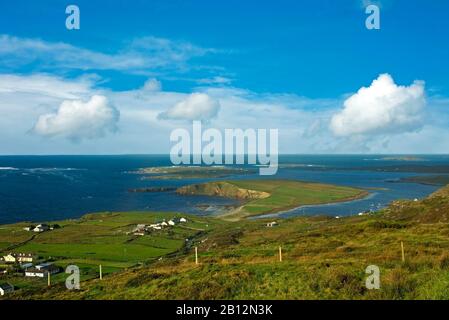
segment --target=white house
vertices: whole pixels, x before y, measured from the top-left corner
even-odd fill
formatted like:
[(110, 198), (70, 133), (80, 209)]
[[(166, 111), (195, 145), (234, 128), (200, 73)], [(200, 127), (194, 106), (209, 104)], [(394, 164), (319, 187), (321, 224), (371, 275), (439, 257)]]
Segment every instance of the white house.
[(1, 285), (0, 283), (0, 295), (3, 296), (6, 294), (14, 291), (14, 287), (10, 284), (6, 283), (2, 283)]
[(14, 255), (10, 253), (10, 254), (7, 255), (3, 257), (5, 262), (8, 263), (15, 263), (17, 261), (15, 255)]
[(180, 218), (180, 222), (185, 223), (188, 221), (184, 218)]
[(162, 226), (168, 226), (168, 223), (164, 221), (161, 223), (159, 224)]
[(44, 264), (37, 265), (33, 268), (27, 269), (25, 272), (25, 276), (28, 277), (38, 277), (43, 278), (48, 276), (48, 274), (52, 275), (60, 272), (60, 268), (56, 266), (51, 263), (42, 263)]
[(276, 222), (270, 222), (265, 225), (268, 227), (273, 227), (278, 226), (278, 223)]
[(169, 225), (174, 226), (175, 224), (176, 223), (172, 220), (169, 220), (168, 223)]
[(149, 228), (156, 230), (160, 230), (163, 228), (159, 225), (161, 224), (153, 224), (149, 225)]
[(138, 224), (137, 227), (131, 232), (135, 235), (142, 236), (146, 234), (147, 230), (147, 226), (144, 224)]
[(13, 255), (15, 255), (16, 259), (17, 262), (21, 262), (30, 263), (34, 261), (34, 257), (33, 254), (27, 253), (17, 253)]
[(42, 232), (47, 231), (51, 228), (46, 224), (40, 224), (36, 226), (33, 230), (33, 232)]
[(26, 262), (26, 263), (33, 262), (34, 258), (35, 257), (31, 254), (27, 253), (9, 253), (8, 255), (4, 256), (3, 255), (3, 260), (7, 263)]
[(132, 231), (134, 232), (138, 231), (142, 231), (145, 230), (146, 226), (145, 224), (138, 224), (134, 230)]

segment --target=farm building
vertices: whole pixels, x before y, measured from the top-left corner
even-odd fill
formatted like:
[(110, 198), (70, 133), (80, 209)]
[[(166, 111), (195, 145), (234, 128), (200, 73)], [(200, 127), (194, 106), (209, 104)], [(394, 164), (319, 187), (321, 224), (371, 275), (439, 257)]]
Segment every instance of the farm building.
[(33, 255), (28, 253), (11, 253), (3, 257), (4, 261), (8, 263), (25, 262), (33, 262), (34, 258), (35, 259)]
[(181, 217), (182, 218), (177, 217), (175, 218), (173, 218), (172, 221), (174, 221), (176, 223), (186, 223), (187, 221), (185, 218)]
[(0, 295), (3, 296), (6, 294), (14, 291), (14, 287), (10, 284), (6, 283), (2, 283), (1, 285), (0, 283)]
[(26, 264), (21, 264), (20, 267), (21, 269), (26, 270), (29, 268), (33, 267), (33, 263), (24, 263)]
[(44, 232), (50, 230), (58, 229), (62, 227), (61, 226), (57, 224), (55, 224), (52, 226), (45, 224), (40, 224), (36, 226), (32, 225), (23, 228), (23, 230), (27, 231), (38, 232)]
[(11, 254), (9, 254), (5, 256), (4, 255), (3, 260), (7, 263), (14, 263), (16, 262), (16, 258), (15, 255)]
[(36, 226), (33, 230), (33, 232), (44, 232), (50, 230), (50, 226), (46, 224), (40, 224)]
[(55, 274), (60, 272), (60, 268), (56, 266), (51, 263), (42, 263), (44, 264), (37, 265), (33, 268), (27, 269), (25, 272), (25, 276), (28, 277), (38, 277), (43, 278), (49, 275)]
[(144, 224), (139, 224), (133, 229), (132, 233), (135, 235), (142, 236), (146, 234), (147, 232), (147, 226)]
[(166, 227), (171, 227), (181, 222), (183, 222), (184, 223), (188, 221), (184, 218), (180, 218), (176, 217), (167, 221), (165, 219), (159, 222), (152, 224), (148, 225), (142, 224), (138, 224), (132, 231), (127, 233), (128, 234), (133, 233), (131, 234), (142, 236), (146, 234), (152, 230), (161, 230), (165, 228)]
[(273, 227), (278, 226), (278, 223), (276, 222), (270, 222), (265, 225), (268, 227)]

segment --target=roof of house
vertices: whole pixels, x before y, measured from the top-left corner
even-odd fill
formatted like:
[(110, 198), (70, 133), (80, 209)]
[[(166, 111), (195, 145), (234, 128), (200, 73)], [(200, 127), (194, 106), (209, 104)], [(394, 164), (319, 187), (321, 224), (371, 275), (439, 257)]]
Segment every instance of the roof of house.
[(25, 253), (10, 253), (2, 257), (6, 257), (21, 258), (32, 258), (33, 256), (33, 254)]
[(45, 268), (37, 268), (37, 266), (34, 268), (30, 268), (25, 271), (28, 273), (45, 273), (49, 271), (52, 271), (59, 270), (59, 268), (57, 266), (51, 265)]
[(31, 257), (34, 255), (30, 253), (13, 253), (12, 255), (16, 257)]
[(36, 268), (40, 269), (42, 268), (46, 268), (54, 264), (51, 262), (45, 262), (47, 263), (42, 263), (38, 265), (36, 265)]
[(14, 288), (11, 284), (7, 283), (2, 283), (0, 284), (0, 288), (2, 288), (4, 290), (12, 289)]

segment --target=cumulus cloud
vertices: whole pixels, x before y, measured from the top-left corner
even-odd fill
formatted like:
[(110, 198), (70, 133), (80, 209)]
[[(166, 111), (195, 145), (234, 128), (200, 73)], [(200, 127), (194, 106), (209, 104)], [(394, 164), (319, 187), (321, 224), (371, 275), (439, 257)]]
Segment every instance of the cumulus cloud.
[(220, 103), (216, 100), (212, 98), (208, 95), (204, 93), (193, 93), (183, 100), (184, 101), (179, 102), (172, 107), (166, 111), (159, 114), (159, 119), (172, 120), (199, 120), (206, 121), (216, 117), (219, 111), (220, 107)]
[(89, 101), (85, 102), (81, 100), (66, 100), (62, 102), (58, 110), (54, 113), (43, 114), (39, 117), (32, 131), (39, 135), (47, 137), (62, 136), (74, 141), (79, 141), (83, 139), (92, 139), (104, 136), (108, 132), (115, 132), (117, 128), (117, 123), (119, 119), (119, 111), (109, 104), (106, 96), (94, 95)]
[[(168, 153), (172, 145), (169, 139), (170, 131), (179, 127), (191, 129), (189, 122), (171, 121), (160, 121), (160, 114), (172, 109), (177, 104), (188, 99), (190, 95), (180, 92), (151, 92), (141, 87), (126, 91), (114, 91), (101, 87), (92, 78), (87, 82), (85, 78), (65, 79), (59, 76), (41, 75), (0, 75), (0, 154), (101, 154)], [(284, 153), (357, 153), (361, 152), (380, 153), (445, 153), (449, 148), (449, 141), (440, 137), (449, 136), (449, 99), (445, 97), (428, 96), (425, 111), (424, 126), (418, 130), (391, 134), (360, 134), (348, 136), (336, 137), (329, 126), (332, 117), (341, 112), (344, 99), (312, 99), (290, 94), (264, 94), (234, 87), (208, 87), (196, 89), (214, 101), (219, 101), (220, 107), (213, 124), (217, 129), (234, 128), (279, 128), (279, 152)], [(64, 101), (80, 101), (86, 103), (95, 95), (106, 96), (109, 101), (105, 104), (120, 107), (120, 133), (111, 135), (107, 133), (115, 130), (116, 125), (107, 125), (115, 121), (97, 121), (98, 126), (89, 125), (94, 117), (81, 112), (78, 118), (85, 116), (81, 124), (71, 125), (80, 129), (63, 130), (62, 120), (56, 121), (58, 125), (51, 123), (41, 115), (54, 115), (50, 119), (62, 119), (70, 116), (57, 116), (61, 113), (57, 107)], [(74, 140), (86, 139), (81, 143), (72, 143), (66, 139), (41, 139), (38, 134), (49, 137), (53, 136), (64, 137)], [(100, 143), (94, 139), (88, 140), (89, 134), (92, 138), (106, 134)], [(42, 124), (37, 127), (36, 119), (43, 117)], [(34, 134), (25, 134), (35, 127)]]
[(420, 81), (416, 81), (409, 86), (400, 86), (396, 85), (392, 77), (388, 74), (382, 74), (368, 87), (363, 87), (355, 94), (345, 100), (343, 110), (333, 115), (330, 125), (330, 129), (336, 136), (373, 135), (408, 132), (416, 130), (422, 126), (422, 112), (426, 105), (424, 82)]

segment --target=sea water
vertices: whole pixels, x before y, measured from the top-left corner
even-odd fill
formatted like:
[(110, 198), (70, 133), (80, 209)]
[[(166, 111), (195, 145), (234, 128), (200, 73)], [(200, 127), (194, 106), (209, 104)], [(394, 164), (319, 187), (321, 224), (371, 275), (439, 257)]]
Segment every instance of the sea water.
[[(174, 211), (201, 215), (214, 214), (224, 205), (237, 205), (236, 201), (224, 198), (200, 196), (178, 196), (174, 191), (143, 193), (128, 192), (130, 189), (151, 187), (178, 187), (189, 184), (209, 181), (217, 179), (149, 179), (143, 180), (141, 175), (135, 174), (136, 170), (146, 167), (172, 166), (168, 155), (121, 155), (119, 156), (0, 156), (0, 223), (9, 223), (21, 221), (46, 221), (80, 217), (84, 214), (93, 212), (116, 211)], [(400, 178), (425, 174), (419, 170), (407, 172), (388, 172), (366, 169), (371, 167), (394, 166), (449, 166), (449, 156), (421, 156), (415, 161), (387, 160), (382, 156), (366, 156), (292, 155), (280, 157), (280, 168), (276, 176), (270, 178), (290, 179), (337, 184), (370, 189), (370, 196), (364, 199), (349, 202), (326, 205), (301, 207), (281, 214), (287, 216), (309, 214), (350, 215), (369, 210), (375, 210), (387, 205), (393, 200), (401, 198), (411, 199), (425, 197), (439, 187), (412, 183), (391, 183)], [(224, 179), (267, 179), (254, 173), (255, 174), (230, 176)], [(210, 210), (201, 209), (210, 205)]]

